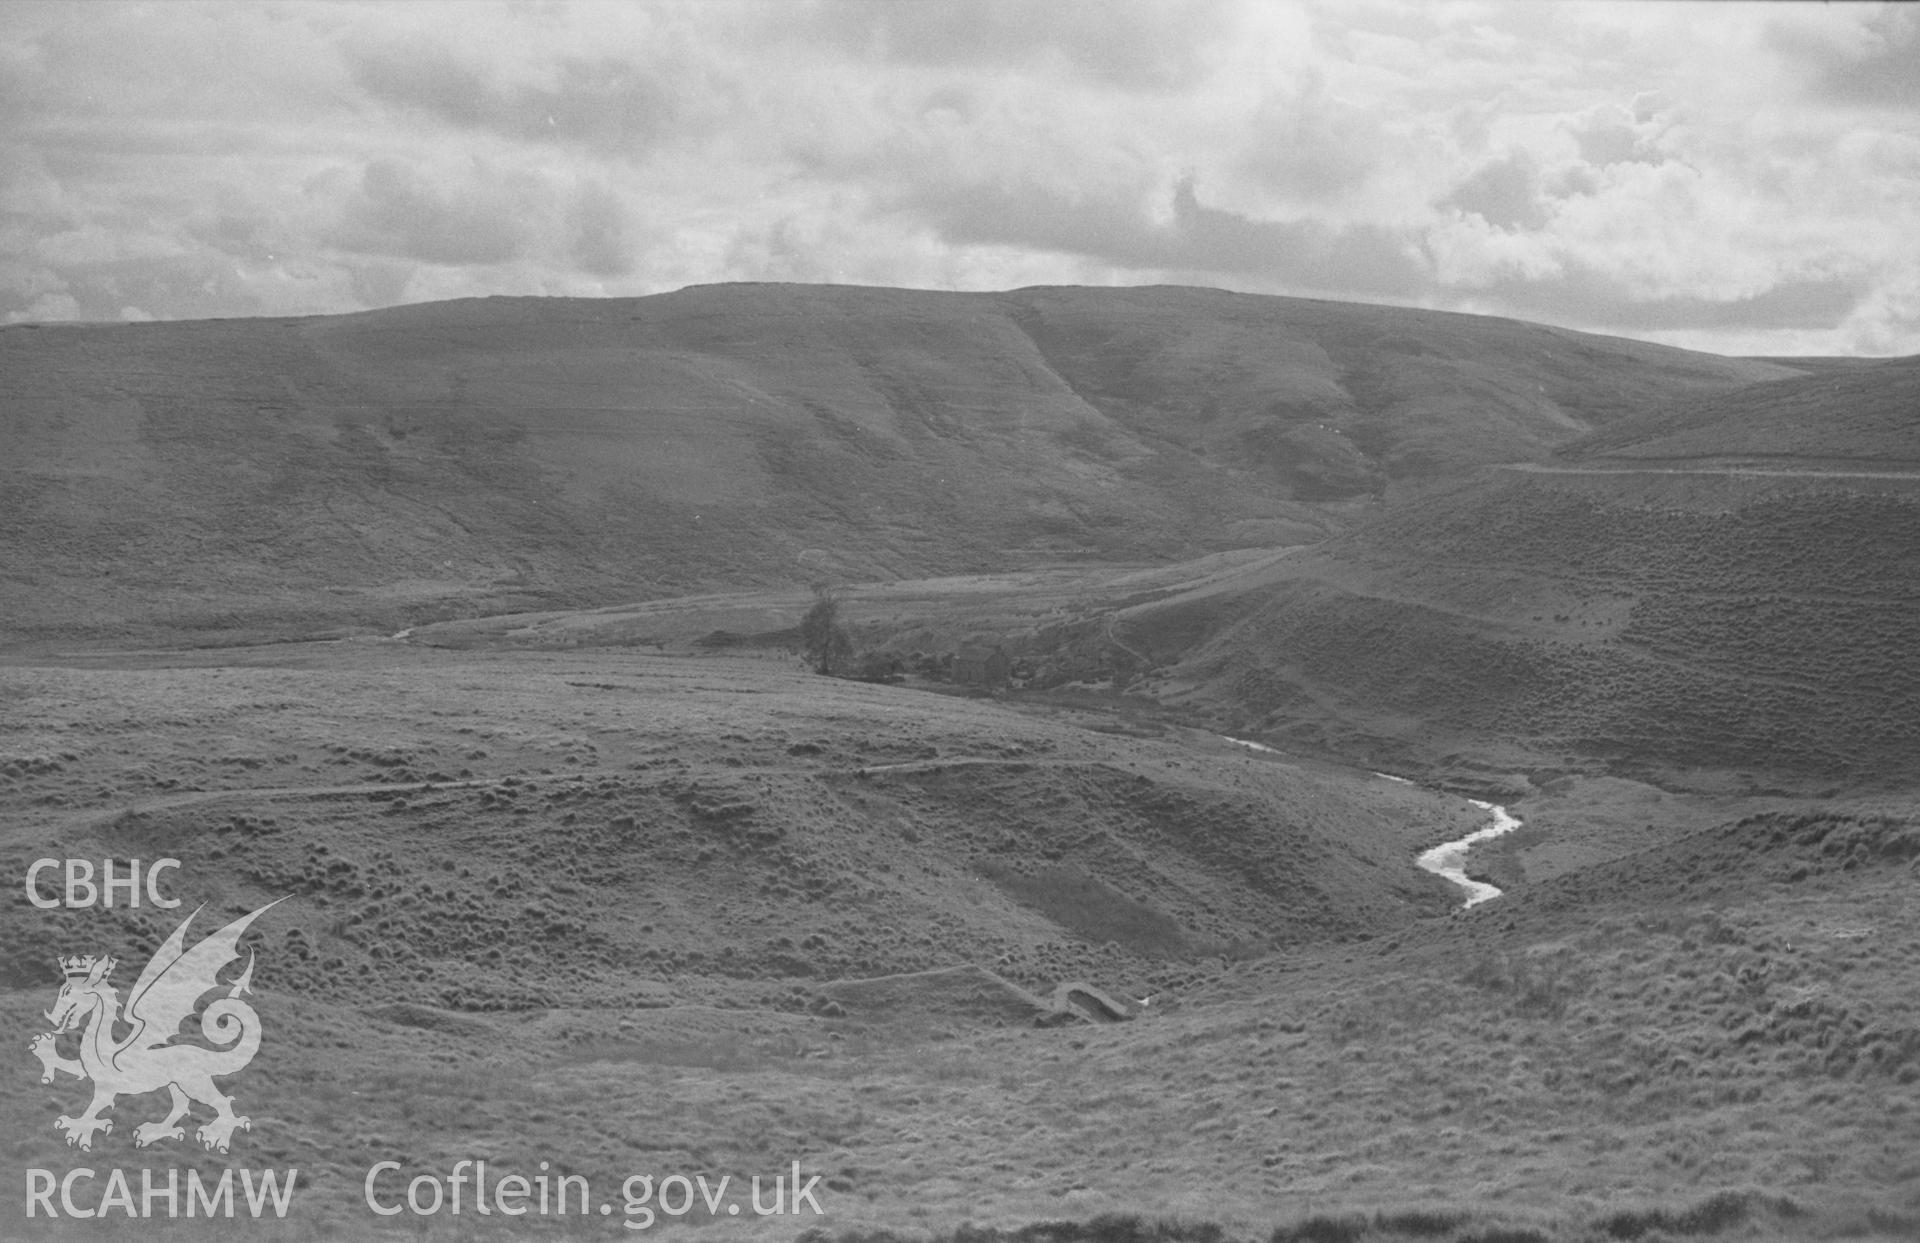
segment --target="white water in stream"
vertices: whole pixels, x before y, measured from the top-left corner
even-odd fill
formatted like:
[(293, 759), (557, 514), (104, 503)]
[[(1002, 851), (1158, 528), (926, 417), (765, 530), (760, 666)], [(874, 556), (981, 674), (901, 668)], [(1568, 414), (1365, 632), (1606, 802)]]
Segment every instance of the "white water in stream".
[(1520, 827), (1522, 822), (1501, 806), (1477, 800), (1467, 800), (1474, 805), (1490, 812), (1494, 818), (1492, 824), (1460, 839), (1445, 843), (1420, 854), (1416, 861), (1419, 866), (1461, 886), (1467, 893), (1464, 905), (1469, 907), (1499, 896), (1502, 891), (1498, 887), (1467, 877), (1464, 868), (1466, 857), (1473, 846)]
[[(1498, 896), (1503, 892), (1494, 885), (1471, 879), (1464, 871), (1466, 857), (1473, 846), (1518, 828), (1523, 822), (1498, 804), (1469, 799), (1470, 803), (1491, 813), (1493, 821), (1490, 825), (1464, 837), (1427, 850), (1416, 858), (1418, 866), (1457, 884), (1467, 893), (1463, 906), (1470, 907)], [(1254, 741), (1221, 735), (1226, 741), (1258, 752), (1283, 754), (1276, 749)], [(1375, 771), (1374, 776), (1396, 783), (1415, 784), (1410, 779)]]

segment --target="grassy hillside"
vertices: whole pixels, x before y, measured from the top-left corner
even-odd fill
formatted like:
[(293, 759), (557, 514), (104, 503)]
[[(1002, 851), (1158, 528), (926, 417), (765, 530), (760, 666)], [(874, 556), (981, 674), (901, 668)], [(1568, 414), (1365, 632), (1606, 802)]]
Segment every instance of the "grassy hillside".
[[(1899, 783), (1914, 777), (1920, 697), (1913, 656), (1920, 644), (1920, 479), (1888, 470), (1653, 468), (1616, 464), (1499, 470), (1395, 501), (1363, 527), (1308, 548), (1239, 553), (1153, 568), (1035, 572), (862, 586), (846, 593), (842, 606), (858, 647), (896, 657), (913, 673), (966, 640), (991, 639), (1012, 655), (1026, 698), (1065, 702), (1088, 692), (1148, 712), (1169, 708), (1222, 730), (1375, 767), (1502, 784), (1506, 774), (1608, 773), (1692, 788), (1823, 790), (1857, 781)], [(423, 627), (414, 641), (454, 646), (789, 650), (809, 595), (791, 591), (700, 597), (589, 611), (526, 614)]]
[[(225, 1159), (176, 1142), (136, 1151), (129, 1130), (165, 1107), (158, 1093), (124, 1100), (94, 1153), (66, 1150), (49, 1122), (84, 1099), (74, 1080), (42, 1086), (28, 1057), (0, 1085), (22, 1168), (298, 1166), (303, 1190), (288, 1221), (247, 1228), (263, 1237), (557, 1237), (609, 1228), (604, 1218), (375, 1220), (361, 1198), (373, 1162), (400, 1160), (398, 1182), (483, 1154), (498, 1175), (551, 1160), (608, 1200), (628, 1173), (765, 1176), (795, 1160), (821, 1177), (822, 1228), (913, 1233), (1132, 1213), (1216, 1224), (1207, 1239), (1499, 1239), (1903, 1237), (1917, 1216), (1912, 1087), (1918, 1074), (1912, 816), (1867, 805), (1790, 809), (1686, 832), (1671, 802), (1647, 809), (1655, 843), (1461, 913), (1413, 854), (1480, 821), (1464, 802), (1377, 778), (1287, 762), (1172, 731), (1157, 739), (1092, 732), (986, 703), (832, 682), (752, 657), (664, 658), (617, 652), (454, 652), (367, 641), (0, 667), (8, 703), (0, 777), (7, 868), (38, 857), (180, 857), (166, 887), (209, 923), (290, 893), (249, 938), (267, 1042), (229, 1086), (254, 1122)], [(0, 915), (0, 1012), (23, 1040), (44, 1027), (56, 954), (113, 951), (137, 967), (183, 912), (30, 909), (17, 897)], [(1132, 1023), (1055, 1025), (1039, 1000), (1065, 980), (1082, 980), (1137, 1009)], [(12, 1234), (67, 1238), (73, 1223), (9, 1219)], [(792, 1238), (786, 1220), (737, 1223), (751, 1238)]]
[(1920, 357), (1869, 362), (1653, 408), (1581, 441), (1568, 455), (1600, 464), (1615, 458), (1641, 463), (1717, 460), (1783, 465), (1845, 462), (1860, 468), (1920, 467)]
[[(280, 969), (314, 995), (421, 1000), (473, 1011), (570, 1004), (629, 991), (634, 971), (747, 981), (768, 1005), (784, 1001), (790, 984), (980, 963), (1034, 989), (1083, 975), (1117, 989), (1147, 989), (1158, 972), (1181, 976), (1202, 960), (1379, 933), (1450, 906), (1448, 886), (1403, 864), (1410, 850), (1471, 829), (1479, 817), (1459, 801), (1349, 773), (1300, 771), (1218, 742), (1204, 749), (1027, 718), (990, 703), (824, 679), (786, 662), (667, 658), (631, 654), (443, 653), (376, 641), (267, 655), (262, 667), (9, 668), (2, 683), (21, 723), (6, 736), (0, 788), (17, 827), (4, 851), (16, 873), (35, 857), (182, 857), (225, 904), (268, 892), (297, 895), (306, 951)], [(55, 927), (30, 919), (6, 928), (0, 958), (27, 971), (54, 952)], [(158, 925), (135, 919), (143, 943)]]
[(1795, 370), (1484, 318), (1173, 288), (958, 294), (810, 286), (719, 286), (633, 300), (493, 299), (405, 307), (348, 317), (0, 329), (0, 581), (0, 639), (273, 636), (742, 587), (907, 577), (1079, 560), (1161, 560), (1322, 538), (1393, 481), (1428, 478), (1480, 462), (1530, 459), (1651, 403), (1796, 374)]
[[(0, 1020), (26, 1045), (58, 989), (57, 954), (124, 954), (123, 985), (194, 904), (197, 931), (284, 897), (247, 937), (266, 1041), (228, 1086), (253, 1122), (224, 1157), (176, 1140), (136, 1150), (132, 1127), (165, 1111), (159, 1092), (123, 1100), (92, 1153), (67, 1148), (51, 1123), (87, 1097), (19, 1052), (0, 1089), (16, 1169), (300, 1169), (289, 1219), (226, 1229), (266, 1239), (599, 1237), (640, 1223), (616, 1190), (630, 1174), (747, 1181), (800, 1167), (818, 1176), (824, 1217), (762, 1219), (688, 1201), (685, 1221), (768, 1243), (1306, 1243), (1913, 1238), (1920, 1225), (1916, 762), (1920, 745), (1920, 480), (1912, 363), (1737, 362), (1488, 319), (1177, 289), (980, 294), (742, 285), (630, 301), (484, 300), (329, 319), (0, 330), (0, 869), (20, 878), (34, 859), (177, 859), (176, 910), (0, 906)], [(591, 1180), (593, 1207), (549, 1218), (372, 1216), (363, 1179), (391, 1159), (390, 1200), (473, 1159)], [(862, 684), (803, 673), (792, 644), (816, 580), (833, 578), (855, 647), (904, 661), (903, 685)], [(1525, 822), (1466, 863), (1508, 892), (1473, 909), (1414, 858), (1487, 822), (1466, 799), (1367, 770), (1495, 795)], [(939, 657), (969, 639), (1005, 646), (1018, 684), (992, 696), (945, 682)], [(127, 648), (340, 628), (347, 638), (201, 650)], [(0, 1235), (70, 1239), (80, 1222), (25, 1220), (11, 1199)]]
[(1129, 648), (1137, 692), (1204, 713), (1216, 723), (1375, 764), (1449, 770), (1606, 771), (1665, 783), (1809, 788), (1856, 779), (1907, 781), (1920, 769), (1920, 420), (1920, 365), (1901, 359), (1749, 387), (1629, 417), (1543, 462), (1515, 464), (1406, 492), (1362, 524), (1324, 542), (1153, 600), (1119, 601), (1103, 630)]
[[(167, 886), (184, 908), (36, 911), (18, 897), (0, 913), (0, 993), (23, 1034), (58, 984), (56, 955), (113, 948), (140, 962), (197, 903), (211, 904), (198, 929), (286, 895), (256, 939), (275, 1029), (251, 1082), (255, 1161), (284, 1159), (335, 1198), (359, 1176), (352, 1163), (402, 1134), (407, 1144), (493, 1145), (491, 1108), (507, 1108), (524, 1083), (457, 1122), (422, 1118), (509, 1083), (489, 1067), (507, 1049), (533, 1050), (563, 1079), (610, 1062), (630, 1088), (661, 1067), (807, 1066), (813, 1052), (1033, 1027), (1055, 985), (1078, 980), (1127, 1000), (1189, 989), (1237, 961), (1286, 947), (1365, 940), (1451, 908), (1450, 887), (1407, 863), (1417, 848), (1467, 831), (1482, 817), (1462, 801), (1349, 773), (1301, 769), (1225, 745), (1123, 737), (1022, 716), (994, 704), (821, 679), (781, 663), (614, 654), (451, 653), (370, 640), (191, 658), (104, 658), (89, 665), (0, 667), (9, 712), (0, 743), (4, 867), (21, 876), (36, 857), (181, 859)], [(30, 1164), (69, 1158), (40, 1106), (72, 1089), (24, 1072), (1, 1081), (11, 1116), (37, 1119), (9, 1142)], [(514, 1134), (574, 1161), (597, 1161), (627, 1142), (620, 1128), (584, 1140), (539, 1111)], [(401, 1066), (425, 1075), (435, 1092), (380, 1091)], [(127, 1147), (133, 1101), (104, 1145)], [(817, 1138), (807, 1131), (792, 1156), (817, 1160)], [(347, 1107), (347, 1091), (365, 1095), (372, 1120)], [(214, 1160), (174, 1147), (169, 1159)]]
[[(1854, 778), (1912, 779), (1920, 745), (1920, 687), (1912, 654), (1920, 650), (1920, 482), (1625, 473), (1547, 474), (1501, 471), (1399, 507), (1362, 531), (1283, 562), (1286, 579), (1258, 589), (1258, 607), (1167, 662), (1161, 693), (1298, 741), (1384, 762), (1443, 766), (1456, 754), (1498, 767), (1611, 771), (1688, 784), (1719, 772), (1747, 785)], [(1129, 632), (1151, 633), (1153, 610)]]

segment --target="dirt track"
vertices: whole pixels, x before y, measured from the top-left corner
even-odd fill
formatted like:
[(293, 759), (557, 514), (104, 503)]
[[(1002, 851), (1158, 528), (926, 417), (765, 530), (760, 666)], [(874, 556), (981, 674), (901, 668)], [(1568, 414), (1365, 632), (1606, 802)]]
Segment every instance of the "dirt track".
[(1660, 467), (1646, 466), (1566, 467), (1527, 462), (1501, 464), (1500, 469), (1530, 473), (1580, 475), (1654, 474), (1677, 475), (1716, 475), (1778, 477), (1891, 479), (1920, 481), (1920, 468), (1902, 471), (1855, 471), (1803, 468), (1713, 467)]

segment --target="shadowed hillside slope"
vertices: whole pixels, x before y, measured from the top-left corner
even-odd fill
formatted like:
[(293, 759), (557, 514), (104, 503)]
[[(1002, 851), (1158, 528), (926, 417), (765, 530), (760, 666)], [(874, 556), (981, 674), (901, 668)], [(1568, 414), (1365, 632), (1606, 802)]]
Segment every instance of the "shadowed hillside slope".
[(1701, 405), (1665, 436), (1644, 428), (1611, 451), (1487, 471), (1386, 508), (1375, 522), (1280, 561), (1229, 608), (1200, 607), (1216, 623), (1196, 640), (1195, 606), (1178, 598), (1136, 609), (1125, 632), (1136, 646), (1162, 635), (1160, 693), (1306, 743), (1384, 762), (1443, 765), (1468, 752), (1484, 763), (1541, 770), (1599, 768), (1686, 784), (1708, 769), (1746, 784), (1843, 778), (1912, 779), (1920, 751), (1920, 451), (1915, 365), (1906, 361), (1751, 388)]
[(1805, 460), (1920, 467), (1920, 357), (1859, 364), (1656, 408), (1602, 431), (1567, 451), (1578, 458), (1622, 458), (1649, 465), (1664, 461), (1685, 464), (1708, 460), (1807, 465)]
[(1076, 559), (1158, 560), (1321, 538), (1394, 479), (1423, 479), (1482, 462), (1528, 460), (1649, 404), (1795, 374), (1794, 370), (1481, 317), (1169, 288), (950, 294), (846, 287), (721, 286), (632, 300), (490, 299), (415, 306), (341, 317), (0, 330), (0, 576), (7, 584), (0, 634), (20, 638), (278, 634), (806, 581), (821, 576), (886, 579)]

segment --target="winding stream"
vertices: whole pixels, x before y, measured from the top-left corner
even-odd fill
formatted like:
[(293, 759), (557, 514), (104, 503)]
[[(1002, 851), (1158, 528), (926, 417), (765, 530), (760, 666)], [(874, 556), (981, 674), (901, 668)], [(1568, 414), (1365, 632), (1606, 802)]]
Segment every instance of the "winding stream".
[[(1473, 846), (1501, 835), (1521, 826), (1523, 822), (1508, 812), (1505, 807), (1484, 801), (1468, 799), (1471, 804), (1491, 813), (1493, 823), (1462, 838), (1439, 845), (1420, 854), (1416, 860), (1418, 866), (1460, 886), (1466, 894), (1463, 906), (1470, 907), (1499, 896), (1503, 891), (1491, 884), (1471, 879), (1464, 870), (1466, 858)], [(1283, 753), (1262, 743), (1220, 734), (1225, 741), (1256, 751), (1278, 755)], [(1407, 778), (1376, 771), (1370, 775), (1395, 783), (1416, 784)]]
[(1490, 812), (1493, 818), (1492, 824), (1460, 839), (1442, 844), (1420, 854), (1416, 861), (1419, 866), (1459, 885), (1467, 892), (1464, 906), (1470, 907), (1498, 896), (1502, 892), (1497, 886), (1469, 878), (1464, 869), (1467, 854), (1473, 846), (1520, 827), (1523, 822), (1501, 806), (1478, 800), (1467, 800), (1474, 805)]

